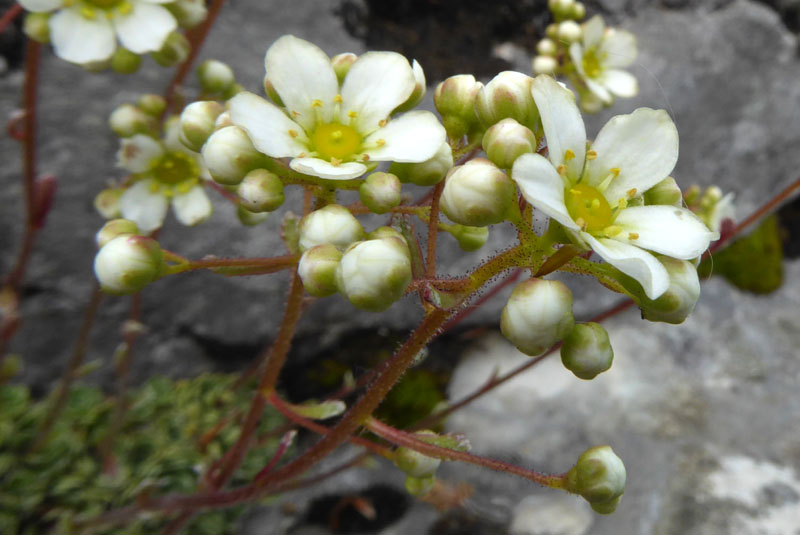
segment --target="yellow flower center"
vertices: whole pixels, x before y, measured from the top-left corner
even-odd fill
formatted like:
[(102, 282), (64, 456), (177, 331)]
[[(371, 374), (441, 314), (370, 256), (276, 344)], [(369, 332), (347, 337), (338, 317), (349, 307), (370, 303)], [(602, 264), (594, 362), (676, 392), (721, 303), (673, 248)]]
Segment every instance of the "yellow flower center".
[(591, 233), (601, 231), (612, 224), (614, 219), (614, 214), (608, 202), (599, 190), (585, 184), (577, 184), (565, 189), (565, 204), (570, 217), (585, 231)]
[(196, 181), (199, 177), (200, 172), (196, 161), (189, 155), (179, 152), (168, 152), (160, 157), (157, 163), (151, 168), (151, 172), (155, 180), (165, 185), (175, 185), (190, 181)]
[(123, 3), (126, 0), (85, 0), (88, 5), (101, 9), (110, 9), (115, 7), (119, 4)]
[(329, 161), (351, 159), (361, 147), (361, 137), (357, 131), (352, 127), (336, 123), (330, 123), (318, 126), (311, 136), (311, 142), (315, 151), (319, 154), (320, 157)]
[(596, 48), (592, 47), (583, 54), (582, 65), (585, 73), (588, 78), (595, 78), (599, 77), (602, 71), (601, 61), (598, 56)]

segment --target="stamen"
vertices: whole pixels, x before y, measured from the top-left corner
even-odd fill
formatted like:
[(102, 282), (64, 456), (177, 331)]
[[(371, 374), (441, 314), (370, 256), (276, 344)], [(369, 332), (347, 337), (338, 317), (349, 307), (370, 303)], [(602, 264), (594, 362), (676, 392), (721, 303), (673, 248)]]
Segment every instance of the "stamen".
[(376, 141), (376, 145), (379, 147), (381, 147), (385, 145), (386, 143), (385, 139), (384, 139), (381, 138)]
[(330, 163), (334, 166), (337, 167), (342, 164), (342, 160), (333, 157), (330, 159)]
[(585, 231), (587, 227), (587, 223), (586, 222), (583, 218), (579, 217), (575, 222), (581, 229), (581, 230)]
[(130, 2), (126, 1), (124, 1), (119, 5), (118, 9), (119, 13), (123, 15), (127, 15), (131, 13), (133, 10), (133, 8)]
[(573, 188), (568, 191), (573, 195), (581, 195), (581, 191), (577, 189)]
[(559, 175), (565, 176), (567, 171), (567, 169), (565, 165), (561, 164), (556, 169)]
[(299, 117), (300, 115), (300, 113), (292, 109), (291, 114), (295, 119)]
[(564, 159), (565, 161), (569, 161), (576, 157), (575, 153), (572, 150), (568, 149), (565, 152)]
[(586, 159), (588, 160), (592, 160), (596, 159), (597, 155), (597, 152), (594, 150), (588, 150), (586, 154)]
[(80, 9), (80, 14), (85, 18), (90, 20), (94, 20), (96, 18), (96, 14), (94, 10), (91, 7), (85, 6)]
[(364, 162), (368, 162), (370, 160), (370, 156), (368, 154), (364, 154), (362, 157), (362, 161)]
[(378, 122), (379, 127), (383, 127), (387, 125), (388, 123), (389, 122), (385, 119), (383, 119)]
[(622, 210), (626, 208), (627, 206), (627, 199), (623, 198), (620, 198), (618, 202), (618, 210)]
[(358, 118), (357, 117), (358, 115), (356, 111), (355, 111), (352, 110), (348, 112), (348, 117), (352, 119)]
[(322, 101), (318, 99), (314, 99), (312, 102), (312, 107), (318, 108), (323, 106), (323, 105)]
[(340, 94), (338, 94), (334, 97), (333, 102), (338, 103), (342, 103), (343, 100)]
[(288, 133), (290, 136), (290, 137), (295, 138), (299, 135), (298, 132), (292, 129), (290, 129), (289, 128)]
[(635, 240), (639, 238), (639, 234), (634, 232), (629, 232), (628, 235), (628, 239), (631, 240)]
[(596, 210), (600, 207), (600, 203), (599, 199), (595, 199), (592, 199), (591, 203), (587, 206), (594, 210)]
[(305, 158), (307, 156), (305, 152), (300, 152), (302, 153), (299, 153), (297, 157), (300, 158)]
[(628, 189), (627, 194), (628, 198), (631, 199), (636, 195), (637, 191), (637, 189), (635, 188), (633, 188), (629, 190)]
[(620, 172), (620, 168), (611, 168), (609, 173), (597, 187), (598, 191), (604, 192), (607, 188), (611, 181), (615, 179), (619, 176)]

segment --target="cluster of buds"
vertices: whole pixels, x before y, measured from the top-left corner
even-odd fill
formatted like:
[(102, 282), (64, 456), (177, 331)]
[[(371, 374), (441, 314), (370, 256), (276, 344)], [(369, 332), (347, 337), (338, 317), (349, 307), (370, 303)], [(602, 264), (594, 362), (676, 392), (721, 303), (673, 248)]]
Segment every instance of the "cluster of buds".
[(135, 222), (124, 219), (116, 219), (106, 223), (96, 235), (96, 242), (99, 249), (94, 262), (94, 272), (103, 291), (110, 294), (121, 295), (136, 293), (161, 276), (164, 268), (163, 254), (158, 242), (151, 238), (141, 235), (138, 227)]
[(722, 190), (716, 186), (710, 186), (703, 191), (696, 184), (687, 189), (683, 196), (683, 199), (687, 206), (711, 229), (718, 232), (722, 232), (724, 224), (730, 224), (735, 220), (734, 193), (723, 194)]
[[(443, 459), (429, 456), (407, 447), (399, 447), (394, 452), (392, 459), (396, 467), (406, 474), (405, 485), (407, 492), (414, 496), (422, 496), (428, 493), (433, 487), (435, 483), (435, 474)], [(414, 438), (426, 443), (458, 451), (466, 452), (470, 450), (470, 444), (463, 435), (457, 435), (447, 434), (441, 435), (429, 430), (423, 430), (414, 433)]]

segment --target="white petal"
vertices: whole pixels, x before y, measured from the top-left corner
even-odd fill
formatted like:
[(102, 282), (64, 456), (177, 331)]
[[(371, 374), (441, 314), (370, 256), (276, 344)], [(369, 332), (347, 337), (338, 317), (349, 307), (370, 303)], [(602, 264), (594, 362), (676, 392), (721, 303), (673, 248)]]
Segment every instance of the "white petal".
[[(708, 247), (711, 241), (718, 239), (719, 235), (710, 231), (700, 219), (687, 209), (661, 205), (653, 205), (626, 208), (619, 213), (614, 223), (624, 230), (613, 238), (624, 241), (645, 249), (683, 260), (687, 260), (699, 257)], [(636, 239), (630, 239), (633, 232)]]
[[(334, 115), (334, 99), (338, 92), (338, 80), (327, 55), (316, 45), (290, 35), (286, 35), (277, 40), (267, 51), (265, 59), (266, 75), (295, 120), (309, 132), (313, 129), (318, 114), (324, 123), (332, 122)], [(317, 107), (311, 107), (315, 100), (322, 104)]]
[(612, 93), (617, 96), (627, 98), (635, 97), (638, 92), (638, 84), (637, 80), (633, 75), (626, 71), (615, 69), (607, 69), (601, 75), (599, 82)]
[(18, 0), (18, 2), (25, 10), (33, 12), (48, 12), (60, 7), (63, 5), (63, 0)]
[(662, 264), (651, 254), (639, 248), (616, 240), (605, 238), (597, 239), (583, 231), (581, 235), (596, 253), (610, 264), (639, 282), (647, 295), (651, 299), (656, 299), (668, 289), (670, 281), (668, 273)]
[(158, 193), (154, 193), (149, 189), (154, 180), (143, 180), (136, 183), (125, 191), (120, 198), (120, 210), (123, 218), (134, 221), (142, 232), (147, 234), (160, 227), (163, 223), (169, 204), (166, 197)]
[(575, 42), (570, 45), (568, 50), (573, 64), (581, 77), (582, 78), (586, 78), (586, 74), (583, 65), (584, 48), (579, 42)]
[(388, 118), (392, 111), (407, 100), (415, 88), (416, 82), (412, 68), (406, 58), (396, 52), (367, 52), (359, 57), (349, 70), (343, 83), (341, 93), (342, 97), (341, 120), (343, 124), (348, 124), (349, 120), (348, 114), (352, 111), (356, 111), (355, 127), (363, 135), (371, 133), (379, 127), (379, 122)]
[(116, 47), (116, 42), (113, 29), (109, 21), (103, 16), (98, 16), (93, 19), (84, 18), (77, 9), (63, 9), (53, 15), (50, 19), (51, 38), (56, 55), (62, 59), (73, 63), (84, 64), (108, 60), (112, 55)]
[[(138, 0), (138, 1), (146, 3), (157, 4), (164, 4), (176, 2), (176, 0)], [(176, 3), (180, 3), (182, 2), (178, 2)]]
[(628, 31), (615, 29), (607, 31), (599, 47), (598, 52), (602, 60), (603, 66), (607, 68), (616, 68), (629, 66), (635, 61), (637, 54), (636, 36)]
[(610, 105), (613, 104), (613, 96), (606, 87), (594, 80), (584, 76), (584, 80), (590, 92), (606, 105)]
[(567, 228), (575, 230), (580, 230), (572, 219), (567, 210), (564, 199), (564, 182), (551, 163), (541, 155), (528, 153), (517, 158), (514, 162), (511, 173), (512, 179), (517, 183), (524, 198), (533, 206), (559, 222)]
[(182, 152), (190, 154), (198, 154), (190, 150), (180, 141), (180, 116), (174, 115), (164, 120), (163, 130), (164, 134), (162, 140), (164, 146), (167, 150), (177, 152)]
[(446, 139), (446, 131), (433, 113), (426, 111), (412, 111), (392, 120), (384, 127), (372, 133), (363, 143), (367, 146), (372, 146), (382, 139), (385, 143), (376, 148), (364, 152), (369, 155), (370, 160), (379, 161), (412, 162), (422, 162), (433, 157)]
[[(579, 178), (584, 164), (586, 145), (586, 134), (584, 124), (572, 93), (557, 82), (550, 75), (539, 75), (534, 79), (531, 92), (541, 117), (549, 151), (548, 157), (555, 167), (566, 164), (569, 178)], [(566, 161), (564, 157), (568, 149), (576, 156)]]
[(596, 15), (585, 23), (583, 27), (582, 42), (585, 48), (596, 46), (600, 43), (605, 31), (605, 25), (601, 15)]
[(305, 157), (292, 159), (289, 166), (295, 171), (325, 179), (346, 180), (356, 178), (364, 174), (368, 168), (364, 165), (356, 162), (348, 162), (340, 164), (336, 166), (327, 161), (316, 158)]
[(194, 187), (188, 192), (184, 194), (174, 195), (172, 203), (176, 218), (183, 224), (189, 226), (195, 225), (205, 220), (211, 215), (213, 208), (209, 199), (202, 186), (199, 185)]
[(112, 19), (122, 45), (129, 50), (137, 54), (141, 54), (156, 51), (161, 49), (168, 35), (177, 28), (177, 22), (173, 15), (163, 6), (138, 2), (131, 2), (132, 10), (128, 15), (117, 15)]
[(161, 144), (156, 140), (149, 136), (142, 134), (137, 134), (127, 138), (123, 139), (119, 150), (117, 154), (118, 165), (134, 173), (142, 173), (152, 168), (155, 160), (159, 158), (163, 155), (164, 151)]
[[(288, 118), (281, 109), (257, 95), (247, 92), (240, 92), (229, 101), (230, 114), (232, 122), (246, 131), (254, 145), (258, 150), (274, 158), (293, 157), (307, 151), (308, 139), (302, 127)], [(289, 132), (295, 133), (294, 138)]]
[(611, 169), (619, 169), (619, 174), (604, 193), (610, 204), (616, 205), (619, 198), (625, 197), (631, 190), (635, 189), (634, 194), (641, 194), (668, 176), (673, 169), (678, 157), (678, 132), (669, 115), (663, 110), (654, 110), (647, 108), (639, 108), (631, 114), (613, 117), (599, 132), (592, 148), (597, 154), (596, 159), (587, 162), (587, 174), (590, 185), (598, 185), (609, 175)]

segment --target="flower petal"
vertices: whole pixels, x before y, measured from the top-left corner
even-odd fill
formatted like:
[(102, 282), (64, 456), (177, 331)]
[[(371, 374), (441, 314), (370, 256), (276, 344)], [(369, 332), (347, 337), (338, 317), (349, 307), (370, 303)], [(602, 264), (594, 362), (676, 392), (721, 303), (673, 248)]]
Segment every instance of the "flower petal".
[(606, 27), (602, 18), (600, 15), (596, 15), (583, 25), (582, 42), (584, 47), (587, 49), (591, 47), (596, 46), (600, 43), (604, 35)]
[(172, 200), (172, 206), (175, 211), (175, 215), (179, 222), (188, 226), (193, 226), (203, 221), (209, 217), (213, 210), (212, 204), (202, 186), (197, 185), (184, 194), (175, 195)]
[[(562, 164), (566, 165), (569, 177), (576, 179), (580, 177), (585, 159), (586, 143), (586, 133), (584, 124), (572, 93), (557, 82), (550, 75), (538, 75), (533, 82), (531, 92), (540, 114), (549, 151), (548, 157), (556, 169)], [(573, 153), (574, 157), (565, 160), (565, 156), (567, 149)]]
[[(417, 162), (421, 162), (432, 158), (446, 138), (446, 131), (433, 113), (426, 111), (412, 111), (392, 120), (385, 126), (377, 130), (364, 140), (364, 145), (377, 147), (364, 152), (374, 161)], [(378, 140), (385, 142), (378, 147)]]
[(356, 162), (347, 162), (335, 166), (329, 162), (321, 159), (315, 158), (305, 157), (292, 159), (289, 166), (295, 171), (325, 179), (346, 180), (357, 178), (365, 173), (367, 169), (366, 165)]
[(137, 134), (121, 140), (120, 148), (117, 154), (118, 165), (134, 173), (142, 173), (152, 168), (154, 161), (164, 154), (164, 150), (161, 143), (149, 136), (142, 134)]
[(604, 194), (610, 204), (617, 205), (618, 199), (634, 194), (641, 194), (668, 176), (673, 169), (678, 157), (678, 132), (669, 115), (663, 110), (654, 110), (647, 108), (639, 108), (631, 114), (613, 117), (599, 132), (591, 148), (597, 153), (597, 157), (587, 163), (586, 174), (591, 185), (598, 185), (608, 176), (612, 169), (619, 169), (619, 174), (611, 182)]
[(116, 47), (116, 42), (113, 29), (109, 21), (105, 17), (101, 16), (90, 19), (83, 17), (77, 9), (63, 9), (53, 15), (50, 19), (51, 38), (56, 55), (62, 59), (77, 64), (84, 64), (108, 60), (112, 55)]
[(604, 39), (601, 42), (598, 51), (599, 55), (603, 58), (603, 66), (607, 68), (616, 68), (629, 66), (635, 61), (637, 54), (636, 35), (624, 30), (612, 29), (605, 33)]
[[(710, 242), (719, 238), (719, 234), (709, 230), (699, 218), (687, 209), (661, 205), (652, 205), (626, 208), (620, 212), (613, 224), (624, 230), (613, 238), (639, 247), (679, 259), (687, 260), (699, 257), (708, 247)], [(631, 239), (632, 234), (635, 239)]]
[[(338, 92), (338, 80), (327, 55), (318, 46), (291, 35), (286, 35), (277, 40), (267, 51), (265, 59), (266, 75), (292, 116), (307, 132), (311, 132), (316, 122), (318, 113), (323, 122), (328, 123), (334, 119), (334, 99)], [(313, 104), (318, 101), (316, 108)]]
[(62, 6), (64, 2), (61, 0), (18, 0), (18, 2), (25, 10), (33, 12), (46, 12), (54, 10)]
[(594, 80), (587, 77), (584, 80), (590, 92), (596, 97), (603, 103), (607, 106), (613, 104), (613, 96), (606, 87)]
[(662, 264), (651, 254), (635, 246), (612, 239), (605, 238), (597, 239), (585, 232), (581, 232), (581, 236), (591, 246), (594, 251), (610, 264), (639, 282), (647, 295), (651, 299), (656, 299), (669, 288), (670, 281), (668, 273)]
[(112, 19), (121, 43), (127, 49), (137, 54), (141, 54), (160, 50), (164, 44), (169, 34), (177, 28), (177, 22), (173, 15), (163, 6), (139, 2), (131, 2), (132, 11), (126, 15), (117, 15)]
[[(307, 151), (308, 139), (302, 127), (288, 118), (281, 109), (257, 95), (247, 92), (240, 92), (229, 101), (230, 114), (232, 122), (245, 130), (256, 148), (260, 151), (274, 158), (293, 157)], [(297, 134), (293, 137), (290, 132)]]
[(162, 225), (169, 205), (167, 198), (160, 194), (151, 191), (151, 185), (156, 182), (152, 180), (143, 180), (137, 182), (125, 191), (120, 198), (120, 210), (123, 218), (134, 221), (138, 226), (141, 232), (148, 234)]
[(617, 69), (607, 69), (601, 75), (599, 82), (613, 94), (620, 97), (629, 98), (636, 96), (638, 92), (638, 84), (637, 80), (633, 75), (626, 71)]
[(564, 199), (564, 182), (551, 163), (541, 155), (529, 153), (520, 156), (514, 162), (511, 173), (512, 179), (517, 183), (524, 198), (532, 205), (557, 221), (567, 228), (578, 231), (579, 227), (572, 219), (567, 210)]
[(347, 73), (341, 89), (342, 102), (340, 119), (343, 124), (348, 124), (351, 120), (348, 114), (356, 111), (355, 128), (364, 136), (379, 128), (379, 122), (388, 119), (392, 111), (405, 102), (412, 93), (416, 84), (413, 70), (405, 57), (395, 52), (367, 52), (359, 57)]

